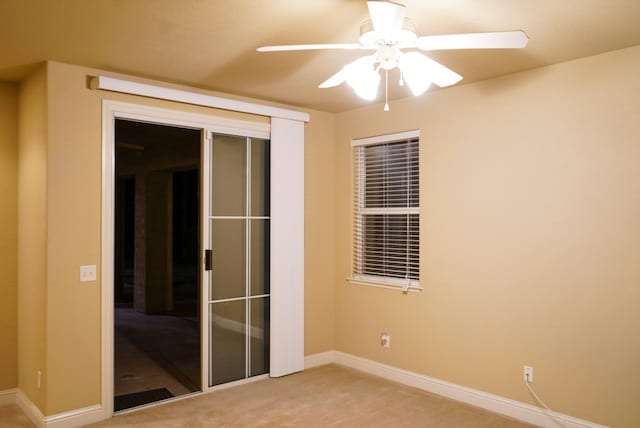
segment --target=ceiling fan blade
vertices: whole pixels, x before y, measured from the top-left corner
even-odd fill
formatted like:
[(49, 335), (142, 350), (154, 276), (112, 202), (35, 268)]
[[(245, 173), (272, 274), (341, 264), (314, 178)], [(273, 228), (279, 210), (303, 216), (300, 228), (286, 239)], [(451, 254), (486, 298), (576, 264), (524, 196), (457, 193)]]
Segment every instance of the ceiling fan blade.
[(524, 48), (528, 42), (528, 38), (523, 31), (508, 31), (504, 32), (471, 33), (465, 34), (439, 35), (419, 37), (416, 42), (417, 48), (427, 51), (457, 49), (487, 49)]
[(309, 50), (336, 49), (350, 50), (365, 49), (363, 46), (357, 43), (352, 43), (348, 44), (314, 44), (292, 45), (265, 46), (257, 48), (257, 51), (262, 52), (292, 51)]
[(462, 76), (452, 70), (433, 60), (425, 56), (424, 66), (432, 82), (441, 87), (451, 86), (462, 80)]
[(405, 10), (404, 6), (386, 1), (368, 1), (367, 4), (374, 30), (379, 37), (384, 38), (389, 38), (402, 29), (404, 20)]
[(318, 87), (323, 89), (325, 88), (329, 88), (337, 86), (345, 82), (347, 77), (347, 71), (343, 68), (340, 70), (318, 86)]

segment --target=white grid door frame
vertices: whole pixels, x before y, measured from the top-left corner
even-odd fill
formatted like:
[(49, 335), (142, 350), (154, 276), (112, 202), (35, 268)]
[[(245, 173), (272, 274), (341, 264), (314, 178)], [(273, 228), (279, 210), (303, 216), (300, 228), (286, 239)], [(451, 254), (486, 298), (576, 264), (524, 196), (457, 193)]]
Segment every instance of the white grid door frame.
[[(203, 205), (203, 218), (206, 220), (203, 225), (205, 248), (209, 250), (214, 254), (221, 249), (213, 248), (212, 222), (219, 220), (245, 220), (244, 230), (245, 234), (244, 245), (244, 267), (245, 271), (244, 296), (217, 299), (207, 296), (206, 314), (210, 314), (212, 306), (217, 303), (244, 301), (245, 307), (244, 333), (245, 337), (245, 371), (244, 380), (251, 378), (251, 357), (252, 353), (251, 338), (255, 333), (251, 323), (251, 301), (255, 299), (270, 298), (270, 292), (257, 295), (251, 295), (251, 282), (252, 226), (252, 220), (265, 220), (270, 221), (270, 215), (252, 215), (252, 176), (253, 172), (252, 165), (252, 144), (256, 144), (253, 137), (243, 137), (246, 145), (246, 155), (244, 160), (245, 176), (245, 211), (243, 215), (215, 215), (212, 204), (211, 188), (207, 190), (206, 201)], [(204, 162), (210, 165), (212, 160), (213, 147), (215, 142), (215, 138), (228, 136), (228, 134), (207, 133), (205, 140), (205, 153)], [(213, 287), (212, 270), (204, 273), (207, 285), (207, 293)], [(211, 168), (207, 168), (207, 185), (210, 186), (211, 180)], [(208, 383), (212, 382), (211, 376), (209, 376)], [(208, 387), (217, 388), (220, 384)]]

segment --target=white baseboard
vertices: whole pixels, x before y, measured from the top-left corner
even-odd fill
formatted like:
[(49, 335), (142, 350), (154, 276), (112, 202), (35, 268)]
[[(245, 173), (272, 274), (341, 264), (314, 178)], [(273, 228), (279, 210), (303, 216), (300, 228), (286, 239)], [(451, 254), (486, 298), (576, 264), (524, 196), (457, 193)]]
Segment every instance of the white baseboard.
[(39, 409), (22, 391), (18, 390), (16, 402), (25, 414), (37, 428), (44, 428), (44, 417)]
[(4, 390), (0, 391), (0, 406), (3, 405), (15, 404), (17, 399), (17, 395), (18, 389), (16, 388), (11, 388), (13, 389)]
[(336, 351), (327, 351), (321, 353), (313, 354), (305, 357), (304, 362), (304, 368), (308, 369), (319, 366), (335, 363), (337, 359), (336, 355)]
[(100, 405), (95, 405), (49, 416), (44, 417), (39, 409), (23, 392), (18, 390), (17, 395), (16, 402), (25, 414), (37, 428), (73, 428), (97, 422), (104, 420), (104, 413)]
[[(543, 427), (555, 428), (562, 426), (569, 428), (606, 428), (605, 426), (555, 412), (549, 412), (541, 408), (514, 400), (477, 390), (384, 364), (338, 351), (330, 351), (305, 357), (305, 369), (325, 364), (334, 363), (348, 367), (390, 380), (478, 407), (519, 420)], [(558, 421), (563, 425), (558, 425)]]
[(101, 405), (94, 405), (91, 406), (49, 416), (44, 418), (44, 427), (51, 428), (75, 428), (104, 420), (104, 412)]

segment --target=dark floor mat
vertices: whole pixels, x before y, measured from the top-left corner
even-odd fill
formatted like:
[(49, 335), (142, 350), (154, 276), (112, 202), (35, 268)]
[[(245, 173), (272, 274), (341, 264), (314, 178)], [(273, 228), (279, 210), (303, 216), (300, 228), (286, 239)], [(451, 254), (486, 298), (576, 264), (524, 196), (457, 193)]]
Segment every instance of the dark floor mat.
[(166, 399), (174, 397), (174, 396), (170, 391), (165, 388), (151, 390), (116, 396), (114, 398), (114, 411), (118, 411)]

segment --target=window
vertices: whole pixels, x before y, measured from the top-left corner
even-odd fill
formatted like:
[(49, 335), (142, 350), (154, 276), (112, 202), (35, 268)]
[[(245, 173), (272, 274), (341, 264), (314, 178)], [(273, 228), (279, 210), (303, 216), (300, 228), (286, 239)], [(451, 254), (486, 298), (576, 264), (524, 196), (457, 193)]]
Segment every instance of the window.
[(354, 192), (353, 269), (352, 282), (399, 288), (405, 290), (418, 288), (419, 274), (419, 134), (417, 130), (403, 133), (375, 137), (351, 141), (354, 148)]

